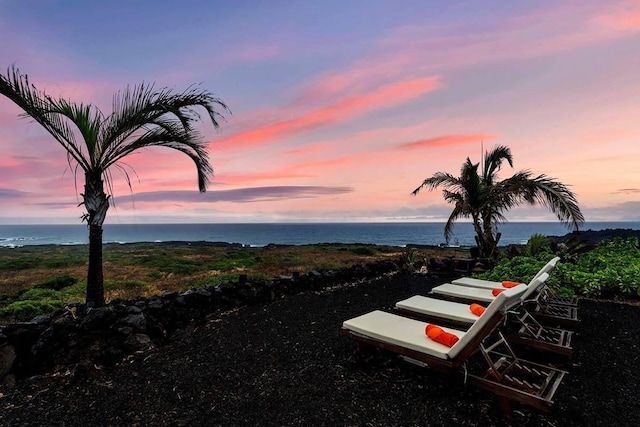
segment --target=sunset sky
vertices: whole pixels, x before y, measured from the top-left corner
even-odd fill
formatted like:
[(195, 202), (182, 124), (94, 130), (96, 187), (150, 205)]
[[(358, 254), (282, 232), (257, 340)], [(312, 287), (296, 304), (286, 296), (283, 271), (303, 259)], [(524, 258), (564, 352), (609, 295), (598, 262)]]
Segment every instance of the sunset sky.
[[(112, 94), (132, 83), (149, 82), (181, 91), (195, 83), (226, 101), (232, 112), (217, 130), (205, 122), (202, 127), (216, 176), (206, 194), (198, 193), (195, 169), (188, 157), (167, 149), (149, 149), (126, 159), (132, 188), (121, 172), (113, 169), (115, 205), (109, 211), (106, 223), (190, 222), (443, 221), (451, 211), (439, 191), (410, 192), (438, 170), (458, 174), (466, 156), (479, 163), (481, 151), (499, 144), (511, 147), (515, 168), (503, 167), (500, 178), (525, 169), (558, 179), (574, 190), (587, 221), (640, 221), (640, 1), (391, 1), (160, 1), (0, 0), (0, 73), (13, 63), (47, 94), (96, 105), (109, 114)], [(19, 116), (20, 109), (0, 96), (0, 223), (80, 223), (83, 176), (69, 168), (64, 150), (37, 124)], [(545, 208), (520, 207), (507, 214), (510, 221), (555, 220)]]

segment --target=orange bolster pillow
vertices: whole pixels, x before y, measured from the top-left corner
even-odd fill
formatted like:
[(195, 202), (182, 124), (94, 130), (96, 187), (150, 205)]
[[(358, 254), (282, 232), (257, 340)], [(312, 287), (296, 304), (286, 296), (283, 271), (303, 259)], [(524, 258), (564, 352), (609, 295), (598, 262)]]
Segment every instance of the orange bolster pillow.
[(499, 295), (500, 293), (504, 291), (504, 289), (493, 289), (492, 291), (492, 295), (495, 296)]
[(477, 316), (481, 316), (484, 312), (485, 311), (485, 307), (475, 303), (474, 303), (469, 306), (471, 312)]
[(428, 324), (425, 329), (426, 335), (431, 339), (448, 347), (452, 347), (459, 339), (456, 335), (446, 332), (441, 328), (432, 324)]
[(512, 288), (519, 285), (520, 284), (519, 282), (509, 281), (502, 281), (502, 286), (505, 288)]

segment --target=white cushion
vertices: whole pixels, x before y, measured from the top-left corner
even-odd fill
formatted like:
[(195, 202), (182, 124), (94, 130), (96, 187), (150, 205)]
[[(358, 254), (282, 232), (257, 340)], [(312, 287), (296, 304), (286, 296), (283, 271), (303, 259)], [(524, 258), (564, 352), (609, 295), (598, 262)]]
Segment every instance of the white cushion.
[(453, 333), (461, 339), (451, 348), (430, 339), (426, 334), (425, 330), (427, 323), (411, 319), (386, 312), (377, 310), (343, 322), (343, 328), (383, 342), (397, 345), (401, 347), (411, 349), (435, 357), (446, 360), (452, 358), (450, 354), (459, 346), (465, 332), (450, 328), (442, 327), (446, 332)]
[(505, 291), (498, 295), (494, 302), (487, 307), (483, 315), (479, 317), (466, 332), (440, 326), (445, 331), (456, 335), (460, 340), (450, 348), (432, 340), (427, 336), (425, 330), (428, 323), (407, 318), (393, 314), (377, 310), (343, 322), (343, 328), (373, 339), (413, 350), (442, 359), (454, 359), (469, 343), (496, 313), (518, 300), (526, 288), (524, 284)]
[[(491, 281), (467, 277), (463, 277), (451, 281), (452, 285), (453, 284), (471, 287), (475, 287), (483, 289), (489, 289), (502, 288), (502, 281)], [(559, 257), (555, 257), (552, 259), (540, 269), (538, 273), (534, 276), (532, 280), (537, 278), (544, 273), (550, 273), (555, 267), (557, 263), (560, 259)], [(512, 279), (506, 278), (503, 280), (516, 281)]]
[(397, 302), (396, 307), (400, 309), (432, 316), (449, 319), (470, 324), (476, 321), (478, 317), (470, 311), (469, 304), (465, 304), (431, 298), (419, 295), (417, 295), (407, 299)]
[(461, 277), (463, 278), (456, 279), (451, 281), (452, 284), (483, 289), (487, 289), (491, 290), (497, 288), (503, 288), (502, 283), (503, 282), (491, 281), (467, 277)]
[(484, 303), (491, 303), (496, 297), (492, 295), (492, 290), (488, 289), (482, 289), (447, 283), (433, 288), (431, 292), (437, 294), (461, 298)]

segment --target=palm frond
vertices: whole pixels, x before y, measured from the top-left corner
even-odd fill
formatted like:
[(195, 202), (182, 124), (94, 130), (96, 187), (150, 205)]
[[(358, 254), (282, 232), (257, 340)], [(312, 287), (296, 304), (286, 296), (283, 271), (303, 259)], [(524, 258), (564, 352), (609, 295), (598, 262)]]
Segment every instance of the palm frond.
[(453, 192), (446, 189), (442, 191), (443, 195), (443, 199), (444, 198), (446, 202), (450, 203), (459, 204), (457, 203), (463, 204), (465, 203), (465, 199), (464, 195), (458, 192)]
[[(55, 110), (51, 112), (57, 119), (65, 118), (75, 125), (82, 137), (87, 151), (87, 157), (91, 162), (91, 166), (95, 167), (98, 162), (98, 139), (104, 116), (98, 108), (90, 104), (86, 105), (82, 103), (78, 104), (62, 99), (55, 100), (50, 98), (50, 101)], [(75, 137), (71, 136), (73, 138), (74, 146), (78, 147), (78, 151), (82, 151), (81, 145), (78, 145), (75, 141)]]
[(456, 204), (447, 221), (444, 228), (444, 235), (446, 243), (450, 243), (449, 242), (452, 236), (455, 223), (458, 219), (468, 217), (469, 215), (461, 204)]
[(426, 187), (430, 190), (443, 186), (447, 188), (461, 188), (462, 186), (460, 179), (448, 173), (442, 172), (437, 172), (430, 178), (425, 179), (421, 185), (412, 191), (412, 195), (417, 195), (422, 188)]
[(183, 153), (190, 157), (196, 166), (199, 190), (205, 192), (210, 179), (213, 175), (213, 169), (210, 164), (206, 146), (202, 141), (198, 134), (194, 131), (189, 132), (176, 125), (169, 131), (166, 127), (161, 128), (159, 127), (149, 130), (144, 134), (132, 140), (117, 146), (118, 150), (113, 152), (104, 166), (108, 167), (118, 162), (123, 158), (137, 150), (147, 147), (166, 147)]
[(539, 203), (545, 206), (555, 214), (563, 224), (570, 225), (576, 230), (585, 222), (584, 217), (579, 208), (576, 196), (567, 186), (543, 174), (533, 179), (534, 185), (539, 189), (536, 193), (536, 198)]
[(491, 185), (495, 179), (495, 175), (501, 168), (502, 162), (506, 160), (512, 168), (513, 166), (513, 158), (510, 150), (507, 146), (498, 145), (485, 154), (483, 176), (483, 178), (488, 185)]
[(152, 85), (143, 84), (133, 87), (127, 87), (125, 91), (116, 93), (113, 100), (113, 112), (103, 129), (101, 140), (105, 143), (117, 145), (144, 126), (151, 125), (162, 126), (163, 120), (167, 120), (165, 116), (169, 116), (171, 121), (177, 120), (185, 130), (190, 131), (194, 122), (201, 118), (195, 107), (200, 107), (206, 110), (213, 126), (217, 128), (224, 117), (218, 110), (219, 109), (226, 113), (231, 112), (225, 103), (208, 92), (191, 87), (181, 93), (175, 94), (169, 89), (163, 89), (156, 91)]
[(86, 170), (90, 164), (76, 140), (68, 121), (75, 123), (73, 115), (65, 114), (64, 102), (56, 101), (45, 93), (39, 90), (29, 82), (29, 76), (21, 74), (17, 67), (12, 66), (7, 69), (7, 76), (0, 75), (0, 94), (5, 96), (23, 110), (22, 116), (31, 118), (45, 128), (79, 165)]
[(129, 87), (123, 92), (116, 94), (113, 101), (114, 112), (106, 119), (100, 135), (100, 163), (107, 167), (116, 163), (129, 154), (144, 147), (159, 146), (171, 148), (188, 155), (195, 162), (198, 175), (199, 191), (205, 191), (213, 171), (210, 165), (205, 143), (198, 132), (193, 129), (193, 123), (201, 118), (196, 109), (201, 106), (206, 111), (214, 127), (218, 127), (223, 116), (218, 110), (229, 112), (228, 106), (208, 92), (191, 87), (184, 92), (175, 95), (169, 88), (156, 91), (152, 85), (142, 84), (133, 88)]

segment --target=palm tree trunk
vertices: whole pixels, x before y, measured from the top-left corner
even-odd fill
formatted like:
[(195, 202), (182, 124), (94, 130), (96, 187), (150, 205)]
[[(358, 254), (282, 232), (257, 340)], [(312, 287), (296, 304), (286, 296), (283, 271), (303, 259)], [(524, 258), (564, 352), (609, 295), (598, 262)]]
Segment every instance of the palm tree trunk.
[(473, 225), (476, 233), (475, 239), (479, 249), (480, 257), (487, 258), (486, 251), (486, 243), (484, 235), (482, 229), (480, 225), (478, 215), (472, 214)]
[(94, 171), (85, 173), (85, 191), (83, 195), (85, 208), (87, 209), (87, 213), (85, 217), (88, 223), (89, 231), (89, 263), (87, 276), (86, 299), (87, 307), (100, 307), (105, 305), (104, 289), (103, 266), (103, 230), (102, 226), (109, 206), (108, 196), (104, 192), (104, 186), (101, 175), (102, 171)]
[(483, 226), (485, 249), (485, 253), (484, 257), (488, 258), (493, 259), (497, 256), (497, 242), (493, 234), (493, 230), (492, 225), (490, 213), (483, 215)]
[(104, 291), (103, 266), (103, 232), (102, 225), (89, 224), (89, 262), (87, 278), (86, 297), (86, 301), (87, 307), (99, 307), (104, 306), (105, 302)]

